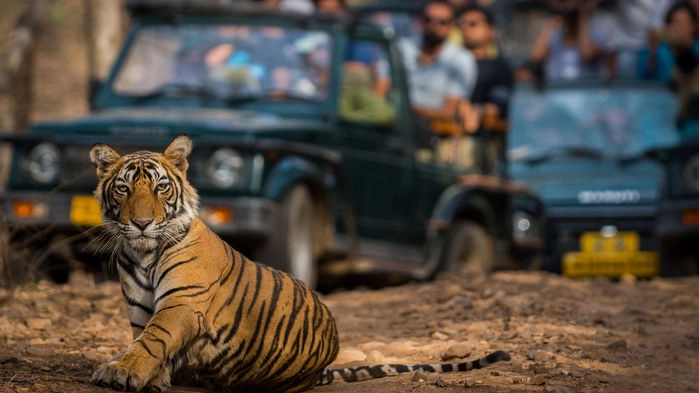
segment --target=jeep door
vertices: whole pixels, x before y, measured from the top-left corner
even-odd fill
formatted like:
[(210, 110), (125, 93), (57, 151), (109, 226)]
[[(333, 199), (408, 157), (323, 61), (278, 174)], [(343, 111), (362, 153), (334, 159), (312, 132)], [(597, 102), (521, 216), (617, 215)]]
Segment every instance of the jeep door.
[(406, 105), (404, 79), (395, 77), (396, 72), (402, 72), (402, 64), (396, 61), (399, 55), (393, 46), (380, 37), (374, 38), (362, 34), (362, 28), (355, 28), (353, 37), (345, 43), (341, 70), (340, 93), (338, 97), (338, 104), (341, 129), (338, 144), (343, 156), (343, 169), (346, 174), (354, 207), (361, 253), (365, 251), (374, 256), (378, 254), (390, 254), (395, 244), (409, 242), (407, 236), (413, 185), (411, 141), (404, 133), (406, 119), (398, 114)]

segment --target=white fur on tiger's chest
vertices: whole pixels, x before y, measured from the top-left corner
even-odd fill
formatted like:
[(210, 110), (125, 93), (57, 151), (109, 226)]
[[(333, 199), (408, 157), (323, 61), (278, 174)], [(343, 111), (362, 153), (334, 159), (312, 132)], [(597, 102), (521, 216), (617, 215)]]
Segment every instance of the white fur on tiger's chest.
[(131, 324), (135, 329), (140, 331), (139, 327), (145, 327), (151, 318), (155, 308), (155, 291), (151, 269), (145, 269), (144, 266), (149, 267), (154, 266), (156, 257), (154, 253), (143, 256), (131, 255), (127, 250), (125, 255), (129, 258), (120, 259), (117, 264), (122, 291), (126, 299), (127, 311)]

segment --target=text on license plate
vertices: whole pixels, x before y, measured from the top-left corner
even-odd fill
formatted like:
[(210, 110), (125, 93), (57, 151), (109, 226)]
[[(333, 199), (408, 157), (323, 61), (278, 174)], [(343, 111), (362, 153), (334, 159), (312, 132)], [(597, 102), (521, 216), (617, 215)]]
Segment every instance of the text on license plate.
[(610, 277), (614, 278), (622, 276), (624, 274), (632, 274), (637, 277), (655, 277), (659, 272), (659, 254), (655, 252), (642, 252), (613, 252), (595, 253), (573, 252), (565, 253), (563, 257), (562, 266), (562, 272), (565, 277), (575, 278), (590, 277)]

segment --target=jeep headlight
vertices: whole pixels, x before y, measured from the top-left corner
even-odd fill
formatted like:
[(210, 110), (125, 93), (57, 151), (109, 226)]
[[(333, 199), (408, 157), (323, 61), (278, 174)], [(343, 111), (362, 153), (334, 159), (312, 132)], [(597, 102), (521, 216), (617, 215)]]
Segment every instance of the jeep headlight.
[(32, 148), (26, 157), (25, 166), (26, 171), (33, 180), (39, 183), (45, 184), (49, 184), (57, 181), (59, 176), (60, 168), (60, 152), (57, 146), (50, 143), (41, 143)]
[(538, 236), (537, 229), (533, 217), (529, 213), (522, 211), (516, 211), (513, 215), (513, 236), (515, 241), (519, 241), (524, 240), (535, 238)]
[(210, 183), (219, 188), (230, 188), (236, 186), (240, 186), (244, 181), (244, 173), (245, 163), (243, 157), (235, 150), (228, 148), (223, 148), (215, 151), (207, 161), (205, 167), (205, 173)]

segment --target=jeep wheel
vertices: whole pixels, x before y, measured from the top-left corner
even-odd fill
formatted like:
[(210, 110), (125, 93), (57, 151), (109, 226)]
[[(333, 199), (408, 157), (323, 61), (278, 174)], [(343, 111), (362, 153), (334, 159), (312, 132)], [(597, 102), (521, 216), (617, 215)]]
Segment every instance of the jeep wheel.
[(467, 272), (488, 273), (494, 269), (495, 261), (495, 251), (493, 238), (484, 227), (474, 222), (468, 221), (455, 222), (447, 236), (448, 236), (441, 258), (441, 266), (443, 271), (454, 272), (463, 271)]
[(280, 270), (290, 273), (314, 289), (317, 283), (317, 266), (313, 256), (313, 238), (314, 208), (311, 196), (307, 188), (303, 186), (296, 186), (291, 190), (282, 203), (275, 229), (258, 254), (259, 261)]

